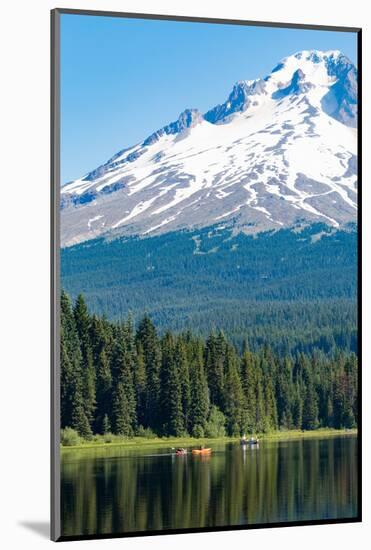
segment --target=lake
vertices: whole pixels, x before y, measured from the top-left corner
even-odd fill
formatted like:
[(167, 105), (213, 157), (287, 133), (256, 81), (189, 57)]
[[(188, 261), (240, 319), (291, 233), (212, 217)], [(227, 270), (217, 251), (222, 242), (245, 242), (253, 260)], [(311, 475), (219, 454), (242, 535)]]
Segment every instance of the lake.
[(191, 456), (174, 456), (169, 449), (151, 447), (145, 450), (128, 450), (120, 446), (104, 448), (67, 450), (62, 452), (61, 468), (62, 518), (62, 536), (122, 533), (151, 530), (220, 527), (228, 525), (249, 525), (282, 522), (352, 518), (357, 516), (357, 435), (281, 441), (262, 441), (258, 448), (250, 447), (244, 450), (238, 443), (212, 445), (213, 451), (210, 457)]

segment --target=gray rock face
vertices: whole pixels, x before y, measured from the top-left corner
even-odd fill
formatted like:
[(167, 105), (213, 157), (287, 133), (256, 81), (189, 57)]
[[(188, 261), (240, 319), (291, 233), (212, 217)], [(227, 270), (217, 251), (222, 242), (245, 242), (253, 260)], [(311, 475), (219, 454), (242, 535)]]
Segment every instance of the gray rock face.
[(237, 112), (244, 112), (253, 102), (252, 96), (264, 94), (265, 92), (266, 85), (263, 79), (252, 81), (240, 81), (235, 84), (231, 93), (226, 102), (221, 105), (218, 105), (207, 112), (203, 117), (209, 122), (217, 124), (220, 123), (225, 123), (229, 116)]
[(180, 134), (186, 130), (195, 126), (203, 120), (202, 114), (196, 109), (187, 109), (179, 115), (178, 119), (149, 136), (143, 143), (144, 146), (153, 144), (160, 139), (163, 135), (173, 135)]
[(290, 82), (288, 85), (274, 92), (272, 97), (275, 99), (281, 99), (287, 96), (292, 95), (297, 95), (302, 94), (308, 91), (315, 86), (311, 83), (305, 80), (305, 75), (301, 69), (297, 69), (294, 73)]
[(322, 100), (322, 106), (325, 112), (346, 125), (352, 127), (357, 127), (357, 121), (358, 107), (357, 103), (358, 89), (357, 84), (358, 74), (357, 70), (346, 56), (341, 55), (336, 59), (328, 59), (327, 66), (329, 75), (336, 79), (334, 83)]
[(122, 235), (139, 234), (145, 236), (186, 228), (193, 228), (217, 224), (231, 225), (237, 230), (250, 233), (293, 226), (299, 222), (321, 221), (335, 227), (357, 220), (357, 137), (355, 129), (357, 105), (357, 73), (355, 67), (339, 52), (317, 52), (300, 52), (284, 60), (264, 79), (238, 82), (225, 102), (208, 111), (204, 116), (196, 109), (187, 109), (174, 121), (152, 134), (139, 144), (123, 149), (103, 164), (80, 179), (65, 185), (61, 191), (61, 240), (64, 247), (103, 235), (112, 238)]

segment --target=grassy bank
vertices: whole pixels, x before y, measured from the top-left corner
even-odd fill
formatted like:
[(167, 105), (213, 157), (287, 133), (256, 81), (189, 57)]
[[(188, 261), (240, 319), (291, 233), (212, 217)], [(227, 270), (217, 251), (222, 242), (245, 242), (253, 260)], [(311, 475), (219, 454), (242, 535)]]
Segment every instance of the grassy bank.
[[(143, 437), (123, 438), (119, 436), (95, 436), (93, 440), (79, 442), (78, 444), (66, 446), (61, 446), (62, 451), (67, 451), (77, 449), (82, 449), (112, 447), (119, 446), (129, 450), (146, 449), (153, 447), (159, 448), (186, 447), (205, 445), (211, 446), (213, 445), (239, 441), (239, 437), (200, 438), (194, 438), (190, 437), (182, 438), (159, 437), (147, 438)], [(326, 428), (310, 431), (303, 431), (297, 430), (272, 432), (268, 434), (258, 434), (261, 441), (288, 440), (308, 438), (331, 437), (335, 436), (356, 435), (358, 429), (339, 430)]]
[(357, 435), (358, 431), (356, 428), (352, 429), (340, 429), (320, 428), (320, 429), (308, 431), (295, 430), (285, 431), (277, 431), (267, 434), (262, 435), (261, 438), (263, 440), (287, 440), (296, 439), (326, 437), (348, 435)]

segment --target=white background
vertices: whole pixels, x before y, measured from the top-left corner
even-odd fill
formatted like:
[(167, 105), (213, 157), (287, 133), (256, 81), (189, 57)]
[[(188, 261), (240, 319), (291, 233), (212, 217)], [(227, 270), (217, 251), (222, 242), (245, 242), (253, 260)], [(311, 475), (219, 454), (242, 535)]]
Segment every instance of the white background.
[(368, 294), (370, 275), (370, 259), (366, 249), (370, 242), (371, 197), (369, 124), (371, 120), (370, 107), (370, 27), (365, 0), (339, 1), (311, 0), (307, 2), (283, 0), (242, 1), (158, 0), (94, 0), (54, 2), (47, 0), (8, 0), (1, 8), (0, 54), (1, 58), (0, 110), (1, 143), (0, 208), (1, 263), (0, 274), (0, 366), (1, 370), (0, 457), (0, 543), (5, 549), (39, 548), (54, 544), (48, 540), (49, 498), (49, 187), (49, 9), (56, 7), (69, 7), (270, 21), (363, 27), (364, 133), (363, 195), (364, 213), (364, 357), (363, 365), (364, 425), (364, 524), (272, 529), (250, 531), (69, 543), (73, 547), (116, 547), (124, 545), (129, 549), (157, 549), (198, 547), (202, 545), (219, 548), (234, 545), (257, 545), (261, 548), (309, 549), (334, 547), (338, 549), (365, 548), (371, 539), (370, 504), (370, 408), (368, 397), (370, 385), (370, 298)]

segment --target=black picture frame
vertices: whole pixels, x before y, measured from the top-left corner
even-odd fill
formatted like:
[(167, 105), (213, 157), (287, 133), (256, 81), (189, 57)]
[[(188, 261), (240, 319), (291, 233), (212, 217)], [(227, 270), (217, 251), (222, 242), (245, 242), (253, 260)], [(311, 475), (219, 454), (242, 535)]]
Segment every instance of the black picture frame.
[[(362, 29), (358, 27), (351, 27), (259, 21), (169, 15), (61, 8), (51, 10), (51, 153), (51, 232), (50, 236), (51, 274), (51, 444), (51, 539), (58, 542), (67, 541), (179, 534), (244, 530), (280, 527), (354, 523), (362, 521)], [(198, 528), (152, 530), (124, 533), (65, 536), (61, 536), (60, 445), (60, 394), (59, 387), (60, 365), (59, 349), (60, 343), (60, 248), (60, 32), (60, 18), (63, 14), (155, 20), (176, 21), (199, 23), (225, 24), (243, 26), (320, 30), (338, 32), (351, 32), (357, 34), (358, 80), (358, 123), (357, 127), (358, 137), (357, 145), (358, 151), (358, 208), (357, 221), (358, 225), (357, 242), (358, 266), (357, 294), (358, 310), (357, 314), (359, 374), (358, 411), (358, 491), (357, 516), (352, 518), (340, 518), (327, 520), (310, 520), (281, 522), (277, 523)]]

